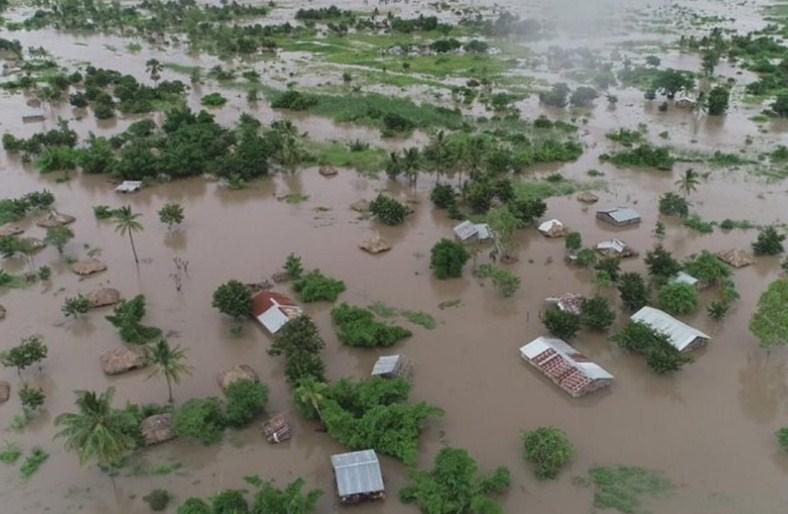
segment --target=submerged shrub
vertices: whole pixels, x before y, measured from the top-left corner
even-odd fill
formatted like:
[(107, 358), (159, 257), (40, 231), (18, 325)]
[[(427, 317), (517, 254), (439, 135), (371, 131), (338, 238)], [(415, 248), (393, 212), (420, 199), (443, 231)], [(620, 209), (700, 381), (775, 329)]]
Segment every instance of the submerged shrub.
[(314, 270), (306, 274), (294, 282), (293, 287), (298, 295), (300, 300), (307, 303), (322, 301), (334, 302), (338, 297), (346, 288), (344, 282), (324, 275), (318, 270)]
[(369, 205), (369, 210), (378, 220), (387, 225), (398, 225), (404, 222), (405, 218), (408, 213), (408, 208), (396, 200), (380, 193)]
[(331, 317), (337, 328), (337, 334), (340, 341), (348, 346), (363, 347), (391, 347), (399, 341), (412, 335), (410, 331), (401, 327), (382, 323), (376, 320), (374, 313), (367, 309), (348, 305), (344, 303), (331, 310)]
[(430, 266), (438, 279), (458, 278), (462, 276), (462, 270), (470, 255), (464, 246), (460, 243), (446, 239), (443, 239), (434, 245), (431, 251), (431, 262)]
[(542, 479), (553, 479), (557, 477), (561, 470), (572, 458), (574, 454), (574, 448), (563, 431), (554, 427), (541, 427), (536, 430), (528, 432), (523, 435), (523, 441), (525, 452), (525, 458), (533, 464), (536, 477)]
[(174, 430), (178, 436), (194, 439), (208, 446), (221, 440), (225, 425), (225, 421), (222, 411), (221, 403), (215, 398), (193, 398), (176, 409), (174, 416)]
[(264, 384), (248, 379), (242, 379), (234, 382), (227, 387), (224, 393), (226, 400), (224, 419), (229, 426), (239, 428), (249, 424), (257, 416), (263, 412), (267, 403), (268, 397), (268, 389)]
[(697, 291), (694, 286), (685, 283), (677, 282), (673, 282), (667, 284), (660, 289), (658, 293), (658, 301), (660, 308), (671, 314), (679, 315), (692, 313), (697, 307), (698, 301), (698, 296)]

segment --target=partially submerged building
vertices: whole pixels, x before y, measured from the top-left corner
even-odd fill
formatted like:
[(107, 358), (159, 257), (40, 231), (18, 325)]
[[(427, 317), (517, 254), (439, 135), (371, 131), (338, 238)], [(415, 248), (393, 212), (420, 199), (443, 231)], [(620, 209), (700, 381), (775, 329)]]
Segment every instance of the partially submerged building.
[(625, 207), (614, 207), (597, 211), (596, 216), (599, 219), (615, 226), (624, 226), (641, 223), (641, 216), (633, 209)]
[(405, 373), (406, 369), (405, 358), (400, 354), (395, 355), (380, 356), (375, 363), (371, 372), (372, 377), (393, 378), (401, 376)]
[(560, 339), (541, 336), (520, 348), (520, 352), (523, 359), (536, 368), (562, 389), (573, 397), (580, 397), (601, 388), (609, 386), (615, 377), (603, 368), (589, 359), (567, 343)]
[(381, 499), (385, 497), (385, 490), (379, 460), (374, 450), (364, 450), (334, 455), (330, 457), (335, 477), (338, 495), (341, 502), (347, 504), (353, 504), (365, 501)]
[(552, 308), (556, 308), (563, 312), (569, 313), (580, 316), (585, 299), (582, 295), (571, 293), (566, 293), (555, 297), (549, 297), (545, 299), (545, 306)]
[(462, 242), (466, 242), (474, 240), (483, 241), (490, 239), (492, 235), (489, 225), (481, 223), (479, 224), (475, 224), (467, 220), (453, 227), (453, 231), (456, 237)]
[(565, 225), (561, 221), (557, 219), (551, 219), (546, 221), (545, 221), (538, 226), (538, 231), (547, 237), (553, 238), (564, 237), (567, 232)]
[(671, 278), (671, 283), (677, 283), (686, 284), (696, 288), (700, 286), (700, 281), (696, 278), (689, 274), (683, 271), (679, 271), (676, 275)]
[(671, 345), (681, 352), (692, 351), (704, 345), (710, 341), (710, 337), (704, 333), (678, 320), (665, 312), (655, 308), (646, 306), (642, 308), (631, 316), (630, 320), (643, 323), (655, 330), (666, 335)]
[(605, 255), (614, 256), (624, 258), (637, 256), (637, 252), (622, 240), (615, 238), (598, 243), (595, 247), (596, 251)]
[(262, 291), (253, 297), (251, 315), (260, 322), (269, 333), (275, 334), (290, 320), (298, 317), (303, 314), (302, 308), (296, 304), (288, 297), (279, 293), (267, 291)]
[(125, 180), (115, 187), (114, 190), (115, 192), (124, 193), (131, 193), (139, 191), (142, 187), (142, 181)]

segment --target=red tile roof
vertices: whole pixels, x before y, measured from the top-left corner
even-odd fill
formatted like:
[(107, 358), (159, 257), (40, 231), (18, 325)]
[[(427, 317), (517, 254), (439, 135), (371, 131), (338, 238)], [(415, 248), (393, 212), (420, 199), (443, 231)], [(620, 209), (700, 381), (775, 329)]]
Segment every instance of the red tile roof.
[(279, 293), (267, 291), (263, 291), (253, 297), (251, 312), (254, 317), (258, 317), (275, 305), (286, 307), (298, 307), (289, 297)]

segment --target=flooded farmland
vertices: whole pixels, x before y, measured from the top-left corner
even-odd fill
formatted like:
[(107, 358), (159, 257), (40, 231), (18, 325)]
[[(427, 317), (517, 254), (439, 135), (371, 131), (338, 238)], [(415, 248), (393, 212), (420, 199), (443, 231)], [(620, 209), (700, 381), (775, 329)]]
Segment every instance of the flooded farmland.
[[(281, 148), (272, 152), (264, 176), (242, 177), (207, 169), (192, 176), (85, 173), (82, 162), (43, 174), (39, 155), (0, 150), (0, 200), (47, 189), (54, 195), (56, 211), (76, 217), (62, 255), (52, 244), (36, 253), (12, 252), (0, 262), (15, 286), (0, 286), (0, 350), (8, 351), (29, 335), (39, 335), (48, 346), (47, 358), (17, 374), (12, 365), (0, 369), (0, 379), (11, 384), (10, 399), (0, 405), (0, 442), (17, 446), (24, 454), (15, 464), (0, 462), (2, 513), (143, 514), (152, 510), (142, 496), (164, 488), (173, 498), (165, 512), (175, 513), (188, 497), (208, 498), (225, 489), (255, 490), (244, 478), (256, 475), (280, 488), (301, 477), (307, 489), (323, 490), (314, 512), (416, 513), (420, 506), (399, 501), (399, 491), (409, 485), (411, 469), (429, 470), (442, 447), (465, 448), (484, 473), (505, 465), (511, 475), (508, 489), (493, 498), (505, 513), (788, 513), (788, 457), (774, 437), (788, 422), (787, 354), (783, 344), (765, 350), (748, 327), (761, 295), (773, 281), (785, 281), (784, 254), (753, 256), (753, 264), (731, 271), (738, 297), (722, 320), (711, 319), (706, 308), (718, 299), (719, 286), (699, 290), (696, 310), (676, 316), (712, 339), (681, 369), (661, 375), (612, 339), (629, 321), (617, 287), (593, 268), (568, 263), (564, 238), (545, 238), (533, 225), (556, 217), (589, 247), (610, 238), (621, 238), (641, 255), (620, 261), (621, 271), (649, 275), (644, 256), (659, 243), (681, 263), (704, 251), (747, 250), (765, 226), (787, 233), (788, 162), (772, 155), (788, 143), (788, 119), (770, 106), (788, 92), (785, 83), (754, 95), (746, 86), (764, 78), (752, 60), (721, 57), (711, 73), (701, 76), (703, 52), (679, 38), (701, 38), (717, 26), (725, 36), (759, 30), (788, 46), (788, 11), (779, 1), (688, 1), (508, 2), (334, 2), (361, 17), (413, 19), (434, 14), (462, 43), (480, 36), (467, 18), (495, 19), (503, 12), (540, 23), (540, 31), (486, 35), (493, 51), (469, 67), (466, 54), (438, 59), (419, 53), (403, 63), (390, 46), (419, 45), (442, 37), (440, 30), (401, 34), (383, 24), (332, 30), (320, 18), (302, 33), (265, 35), (278, 44), (276, 50), (243, 55), (214, 51), (213, 43), (185, 37), (176, 21), (152, 31), (70, 29), (66, 22), (25, 27), (35, 12), (60, 2), (10, 4), (0, 38), (19, 41), (22, 55), (4, 57), (5, 82), (33, 75), (29, 87), (4, 87), (0, 97), (0, 132), (24, 139), (55, 128), (64, 119), (84, 149), (91, 134), (119, 141), (112, 151), (121, 155), (129, 127), (146, 118), (165, 126), (170, 106), (211, 112), (216, 124), (239, 133), (243, 113), (260, 122), (262, 138), (273, 138), (278, 122), (289, 121), (310, 158), (287, 160)], [(268, 355), (273, 339), (254, 319), (236, 322), (211, 306), (215, 289), (232, 279), (256, 285), (272, 278), (291, 254), (347, 286), (336, 302), (298, 302), (320, 330), (326, 382), (367, 379), (378, 356), (402, 353), (413, 366), (409, 401), (439, 406), (444, 415), (427, 418), (418, 440), (418, 455), (411, 464), (379, 451), (387, 498), (346, 507), (338, 499), (330, 456), (352, 450), (300, 410), (285, 372), (285, 357)], [(174, 384), (175, 409), (191, 398), (222, 397), (216, 374), (239, 363), (252, 367), (269, 390), (265, 412), (244, 428), (227, 428), (221, 441), (207, 446), (185, 437), (127, 452), (110, 473), (66, 448), (54, 419), (77, 408), (75, 391), (116, 390), (114, 406), (166, 404), (167, 383), (144, 368), (111, 377), (103, 374), (98, 355), (124, 345), (107, 306), (72, 318), (62, 314), (63, 301), (102, 287), (116, 288), (126, 300), (145, 295), (145, 325), (161, 328), (168, 341), (183, 348), (191, 371)], [(516, 230), (509, 243), (512, 260), (495, 259), (494, 243), (474, 243), (461, 277), (441, 281), (431, 268), (431, 248), (465, 218), (485, 223), (487, 213), (470, 208), (470, 166), (429, 159), (437, 137), (477, 131), (497, 146), (518, 150), (551, 138), (581, 151), (569, 158), (534, 158), (522, 164), (514, 157), (492, 175), (510, 177), (516, 194), (545, 201), (546, 211)], [(569, 292), (607, 299), (617, 318), (608, 330), (581, 329), (570, 343), (615, 377), (610, 387), (573, 399), (520, 357), (520, 346), (548, 333), (543, 322), (545, 298)], [(48, 76), (91, 67), (120, 71), (149, 86), (175, 80), (188, 84), (177, 101), (156, 99), (155, 108), (96, 119), (94, 100), (82, 107), (39, 93)], [(406, 314), (382, 321), (404, 326), (413, 334), (390, 348), (355, 348), (340, 342), (330, 311), (342, 302), (363, 307), (377, 304), (432, 317), (435, 326), (413, 323)], [(632, 504), (607, 505), (589, 470), (616, 466), (642, 467), (671, 482), (660, 494), (640, 493)], [(386, 120), (369, 112), (354, 118), (324, 110), (330, 96), (359, 101), (363, 95), (412, 101), (425, 120), (395, 134), (386, 133)], [(540, 427), (560, 427), (576, 450), (553, 480), (538, 479), (524, 455), (523, 433)], [(629, 148), (607, 137), (621, 128), (639, 134), (636, 146), (669, 148), (674, 161), (668, 171), (616, 162)], [(384, 193), (413, 211), (394, 227), (350, 205)], [(279, 2), (263, 16), (225, 22), (307, 25), (294, 19), (298, 10), (328, 8), (331, 1)], [(133, 234), (139, 264), (113, 219), (97, 219), (94, 206), (131, 207), (144, 229)], [(654, 69), (693, 74), (693, 85), (679, 94), (647, 99)], [(596, 88), (598, 95), (586, 106), (549, 105), (544, 94), (556, 83)], [(712, 231), (694, 229), (684, 217), (661, 214), (660, 198), (671, 191), (687, 198), (694, 219), (712, 224)], [(521, 280), (518, 290), (508, 298), (473, 270), (493, 263)], [(418, 147), (424, 156), (415, 183), (391, 171), (390, 155)], [(636, 208), (643, 222), (616, 228), (596, 218), (597, 209), (621, 206)], [(293, 438), (270, 445), (260, 433), (263, 420), (284, 412)], [(731, 94), (725, 114), (709, 115), (700, 96), (720, 84)], [(273, 108), (279, 93), (288, 89), (321, 99), (306, 109)], [(432, 204), (436, 184), (453, 185), (460, 216)], [(13, 220), (25, 237), (46, 238), (40, 211)], [(45, 393), (44, 404), (28, 416), (17, 394), (24, 383)], [(159, 221), (158, 211), (168, 202), (181, 205), (186, 219), (172, 229)], [(21, 476), (19, 466), (36, 446), (50, 455), (31, 477)], [(108, 269), (85, 278), (71, 272), (73, 261), (99, 258)], [(360, 250), (359, 243), (377, 233), (392, 246), (377, 256)], [(29, 50), (40, 46), (56, 66), (39, 75)], [(113, 189), (122, 179), (143, 179), (142, 190), (122, 196)], [(698, 174), (698, 184), (684, 196), (676, 185), (689, 168)], [(299, 300), (290, 282), (272, 284), (275, 290)], [(24, 278), (45, 265), (52, 273), (46, 280)], [(203, 98), (218, 92), (227, 102), (208, 108)], [(164, 64), (156, 81), (150, 78), (150, 60)], [(599, 197), (592, 205), (577, 200), (584, 190)], [(235, 72), (232, 80), (209, 72), (216, 67)], [(540, 116), (552, 120), (553, 129), (534, 128)], [(507, 95), (503, 109), (493, 108), (495, 93)], [(168, 156), (167, 142), (154, 147), (153, 156)], [(429, 512), (478, 512), (467, 506)], [(605, 69), (613, 78), (602, 86), (597, 75)], [(43, 121), (22, 123), (27, 114), (41, 114)], [(681, 96), (692, 97), (690, 109), (678, 106)], [(361, 163), (359, 154), (375, 156), (375, 164)], [(479, 90), (466, 103), (462, 88)], [(175, 259), (188, 262), (188, 273), (178, 270)], [(738, 222), (731, 231), (720, 226), (725, 219)], [(766, 59), (777, 68), (781, 60), (772, 52)], [(363, 151), (332, 151), (356, 144)], [(177, 167), (177, 156), (160, 166)], [(68, 92), (85, 90), (77, 80)], [(656, 54), (659, 65), (642, 64)], [(649, 303), (657, 306), (657, 283)], [(426, 119), (427, 104), (438, 120)]]

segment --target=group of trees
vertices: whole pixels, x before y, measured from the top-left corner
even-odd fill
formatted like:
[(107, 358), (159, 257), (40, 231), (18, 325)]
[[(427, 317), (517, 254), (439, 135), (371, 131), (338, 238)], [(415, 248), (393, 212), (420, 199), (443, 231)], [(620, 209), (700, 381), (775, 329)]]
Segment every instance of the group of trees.
[(323, 493), (318, 488), (307, 492), (303, 491), (305, 483), (303, 479), (299, 478), (290, 483), (282, 489), (277, 488), (272, 482), (264, 482), (257, 477), (245, 477), (246, 482), (255, 488), (252, 501), (248, 502), (241, 490), (224, 490), (205, 500), (197, 497), (190, 497), (177, 508), (177, 514), (311, 514), (315, 512), (318, 500)]
[(559, 338), (568, 340), (573, 338), (581, 327), (597, 330), (607, 330), (615, 320), (615, 314), (606, 298), (598, 296), (590, 298), (583, 299), (579, 314), (577, 314), (556, 308), (547, 309), (543, 315), (543, 322), (548, 331), (553, 335)]
[(679, 351), (671, 344), (667, 335), (656, 330), (646, 324), (635, 321), (629, 321), (625, 326), (613, 339), (624, 349), (644, 356), (647, 364), (651, 369), (660, 374), (678, 370), (684, 365), (692, 361), (691, 357)]
[(340, 341), (348, 346), (363, 347), (389, 347), (412, 335), (410, 331), (399, 326), (383, 323), (377, 320), (374, 313), (367, 309), (349, 305), (344, 303), (332, 309), (331, 317), (337, 329), (337, 335)]

